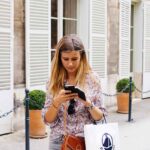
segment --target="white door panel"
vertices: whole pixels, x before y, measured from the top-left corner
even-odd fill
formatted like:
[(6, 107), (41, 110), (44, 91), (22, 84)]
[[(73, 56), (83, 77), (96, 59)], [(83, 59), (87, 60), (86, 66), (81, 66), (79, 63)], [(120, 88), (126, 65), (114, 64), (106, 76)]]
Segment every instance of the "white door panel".
[[(13, 19), (14, 21), (13, 12), (13, 0), (0, 0), (0, 116), (1, 116), (6, 113), (13, 109)], [(5, 117), (1, 117), (0, 120), (0, 134), (4, 134), (7, 133), (12, 132), (12, 125), (13, 113), (11, 113)]]
[(119, 30), (120, 34), (119, 41), (120, 39), (119, 44), (120, 44), (119, 47), (120, 47), (119, 50), (119, 75), (122, 77), (129, 77), (130, 69), (130, 17), (131, 11), (130, 13), (131, 9), (131, 0), (120, 0), (120, 26), (119, 24), (120, 29)]
[(93, 0), (95, 1), (90, 1), (90, 59), (91, 65), (93, 69), (93, 70), (97, 72), (101, 78), (106, 78), (107, 72), (107, 1), (105, 0)]
[(146, 98), (150, 97), (150, 92), (144, 93), (145, 92), (150, 90), (150, 2), (146, 1), (148, 2), (144, 2), (144, 32), (143, 39), (144, 37), (143, 44), (143, 96), (141, 97)]
[(26, 0), (26, 6), (25, 4), (26, 10), (26, 59), (26, 87), (30, 89), (28, 90), (37, 89), (45, 89), (46, 81), (47, 81), (49, 77), (50, 67), (50, 3), (51, 5), (50, 0), (44, 0), (40, 1), (32, 0)]
[[(6, 90), (3, 90), (5, 91), (0, 91), (0, 115), (1, 115), (12, 110), (13, 106), (13, 96), (11, 91), (9, 90), (10, 91)], [(5, 134), (11, 132), (12, 132), (13, 115), (13, 114), (14, 113), (11, 113), (5, 117), (1, 118), (0, 119), (0, 134)]]
[[(150, 72), (146, 73), (144, 73), (143, 76), (143, 96), (141, 97), (146, 98), (150, 97), (150, 76)], [(147, 92), (148, 90), (149, 92)], [(144, 92), (145, 92), (145, 93), (144, 94)]]

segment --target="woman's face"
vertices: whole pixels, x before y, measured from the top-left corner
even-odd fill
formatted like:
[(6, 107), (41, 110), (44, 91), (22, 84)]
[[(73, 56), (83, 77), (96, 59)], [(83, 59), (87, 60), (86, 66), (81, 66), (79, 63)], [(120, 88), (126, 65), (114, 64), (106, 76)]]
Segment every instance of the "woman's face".
[(80, 62), (81, 55), (79, 51), (76, 51), (72, 50), (74, 51), (69, 51), (61, 52), (61, 60), (62, 64), (66, 70), (69, 76), (70, 75), (75, 75), (79, 66)]

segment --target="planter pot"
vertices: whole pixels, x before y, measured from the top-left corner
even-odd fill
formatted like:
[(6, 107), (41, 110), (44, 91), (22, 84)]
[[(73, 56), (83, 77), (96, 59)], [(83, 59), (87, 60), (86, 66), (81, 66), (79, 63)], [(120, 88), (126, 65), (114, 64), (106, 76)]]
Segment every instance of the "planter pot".
[(119, 93), (117, 96), (117, 104), (118, 108), (117, 112), (122, 113), (123, 113), (127, 114), (129, 109), (128, 110), (129, 106), (129, 93)]
[(30, 120), (30, 127), (29, 125), (30, 129), (30, 137), (33, 138), (43, 138), (47, 136), (46, 131), (46, 126), (43, 121), (42, 117), (41, 110), (29, 110)]

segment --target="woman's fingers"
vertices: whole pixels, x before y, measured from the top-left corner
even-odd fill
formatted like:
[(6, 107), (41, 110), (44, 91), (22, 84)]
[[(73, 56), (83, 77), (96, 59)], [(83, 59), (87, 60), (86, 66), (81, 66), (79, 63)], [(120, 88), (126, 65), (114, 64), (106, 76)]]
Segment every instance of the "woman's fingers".
[(71, 99), (77, 98), (78, 96), (78, 94), (76, 93), (69, 93), (71, 94), (66, 94), (65, 97), (67, 101)]
[(72, 92), (69, 90), (65, 90), (65, 94), (68, 94)]
[(68, 101), (75, 98), (78, 98), (78, 94), (76, 93), (71, 93), (71, 91), (70, 90), (66, 90), (62, 89), (62, 91), (61, 89), (57, 97), (61, 103), (66, 102), (64, 101)]
[(66, 92), (63, 88), (61, 91), (60, 89), (59, 95), (65, 94)]

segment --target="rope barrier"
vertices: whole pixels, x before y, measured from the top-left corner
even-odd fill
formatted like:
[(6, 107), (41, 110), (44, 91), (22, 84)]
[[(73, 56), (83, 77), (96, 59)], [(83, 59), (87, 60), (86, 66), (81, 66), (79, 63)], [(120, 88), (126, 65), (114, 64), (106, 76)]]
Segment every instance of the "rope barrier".
[[(6, 117), (10, 114), (12, 113), (17, 109), (23, 105), (25, 104), (22, 103), (18, 105), (13, 108), (9, 111), (4, 113), (1, 115), (0, 114), (0, 119), (4, 117)], [(121, 94), (123, 92), (128, 88), (130, 84), (128, 84), (122, 91), (118, 93), (110, 94), (102, 92), (100, 93), (103, 95), (107, 97), (114, 97)], [(143, 91), (139, 89), (134, 85), (136, 91), (138, 91), (138, 92), (143, 94), (148, 93), (150, 92), (150, 90), (149, 90), (142, 92)], [(37, 105), (36, 102), (32, 102), (34, 101), (30, 102), (31, 103), (38, 107), (38, 103)]]

